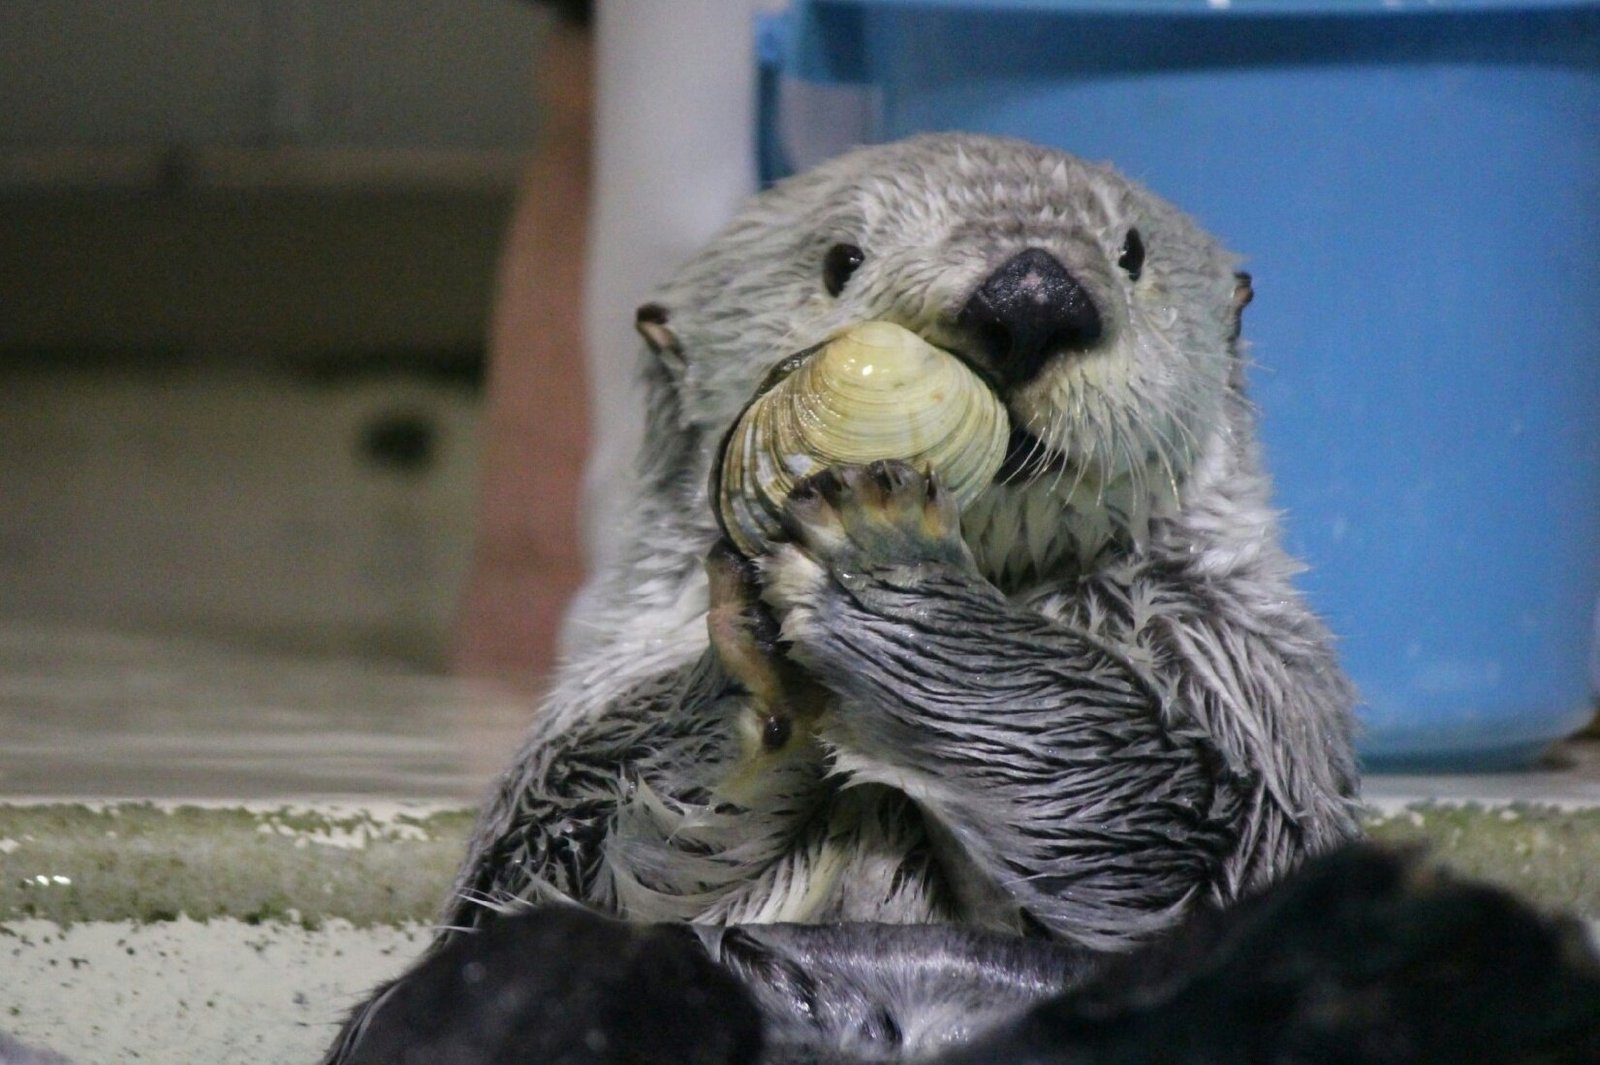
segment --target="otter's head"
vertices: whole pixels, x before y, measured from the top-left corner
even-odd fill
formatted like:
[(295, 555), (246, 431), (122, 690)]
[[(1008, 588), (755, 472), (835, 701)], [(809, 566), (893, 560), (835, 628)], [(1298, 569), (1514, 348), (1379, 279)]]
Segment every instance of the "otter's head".
[(968, 135), (933, 135), (853, 152), (761, 194), (640, 313), (641, 332), (665, 358), (677, 399), (679, 429), (699, 438), (701, 463), (773, 364), (860, 321), (893, 320), (964, 360), (997, 392), (1011, 415), (1011, 450), (995, 484), (964, 516), (964, 533), (988, 576), (1013, 587), (1139, 534), (1151, 514), (1173, 504), (1206, 439), (1226, 430), (1224, 407), (1235, 369), (1239, 313), (1249, 296), (1248, 277), (1235, 273), (1234, 260), (1185, 215), (1112, 170), (1024, 142)]

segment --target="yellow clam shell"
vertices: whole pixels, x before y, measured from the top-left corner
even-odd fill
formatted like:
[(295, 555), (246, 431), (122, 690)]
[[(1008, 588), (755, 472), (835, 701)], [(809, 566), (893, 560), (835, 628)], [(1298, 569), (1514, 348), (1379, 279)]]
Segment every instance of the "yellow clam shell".
[(716, 491), (720, 523), (742, 553), (753, 555), (782, 531), (779, 515), (790, 490), (804, 477), (834, 465), (900, 459), (931, 472), (964, 508), (991, 483), (1004, 458), (1010, 429), (1006, 411), (996, 395), (962, 361), (891, 322), (872, 321), (856, 325), (797, 361), (793, 369), (751, 401), (725, 439)]

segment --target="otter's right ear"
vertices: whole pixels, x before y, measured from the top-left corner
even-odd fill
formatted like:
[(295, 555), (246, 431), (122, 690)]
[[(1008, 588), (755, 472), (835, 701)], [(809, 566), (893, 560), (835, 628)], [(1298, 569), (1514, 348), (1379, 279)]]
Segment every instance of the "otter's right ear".
[(1231, 303), (1232, 335), (1230, 339), (1235, 341), (1239, 338), (1242, 328), (1242, 315), (1245, 308), (1254, 298), (1252, 275), (1243, 271), (1235, 271), (1235, 286)]
[(650, 302), (642, 305), (636, 310), (635, 327), (651, 351), (675, 377), (681, 369), (683, 364), (683, 352), (677, 336), (669, 326), (669, 313), (666, 307), (658, 303)]

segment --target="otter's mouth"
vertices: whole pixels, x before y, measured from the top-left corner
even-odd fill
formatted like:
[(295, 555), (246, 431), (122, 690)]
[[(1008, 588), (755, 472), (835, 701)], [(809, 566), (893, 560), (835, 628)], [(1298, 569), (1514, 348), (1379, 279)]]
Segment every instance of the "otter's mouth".
[(1029, 431), (1017, 425), (1013, 419), (1005, 456), (994, 478), (995, 483), (1006, 485), (1025, 484), (1047, 475), (1057, 475), (1067, 468), (1066, 456), (1050, 447)]
[(994, 483), (1005, 485), (1023, 485), (1046, 476), (1057, 476), (1068, 467), (1067, 457), (1020, 424), (1007, 399), (1007, 389), (986, 364), (958, 346), (947, 346), (940, 343), (938, 338), (922, 333), (923, 339), (965, 365), (995, 396), (1006, 409), (1010, 425), (1006, 452), (1001, 465), (994, 477)]

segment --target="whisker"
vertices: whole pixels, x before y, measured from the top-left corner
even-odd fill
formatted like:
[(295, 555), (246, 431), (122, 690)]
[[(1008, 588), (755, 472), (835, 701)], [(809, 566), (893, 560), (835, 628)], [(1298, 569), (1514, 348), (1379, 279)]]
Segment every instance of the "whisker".
[(1055, 495), (1065, 474), (1068, 460), (1065, 460), (1065, 448), (1061, 444), (1067, 437), (1068, 426), (1065, 413), (1061, 411), (1055, 411), (1052, 418), (1052, 436), (1057, 442), (1057, 450), (1063, 454), (1064, 461), (1057, 463), (1055, 473), (1048, 490), (1051, 495)]

